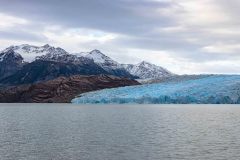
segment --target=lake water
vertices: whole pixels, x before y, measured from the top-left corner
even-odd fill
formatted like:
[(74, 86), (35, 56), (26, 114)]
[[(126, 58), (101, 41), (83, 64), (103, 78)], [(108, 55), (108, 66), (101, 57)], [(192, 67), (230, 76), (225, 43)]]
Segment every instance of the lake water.
[(84, 160), (155, 160), (190, 159), (188, 160), (222, 159), (235, 160), (240, 158), (240, 106), (222, 106), (180, 105), (176, 106), (172, 105), (140, 105), (130, 106), (126, 105), (110, 106), (99, 105), (93, 106), (84, 106), (56, 104), (52, 105), (20, 104), (5, 105), (3, 103), (0, 107), (0, 160), (75, 160), (79, 159)]

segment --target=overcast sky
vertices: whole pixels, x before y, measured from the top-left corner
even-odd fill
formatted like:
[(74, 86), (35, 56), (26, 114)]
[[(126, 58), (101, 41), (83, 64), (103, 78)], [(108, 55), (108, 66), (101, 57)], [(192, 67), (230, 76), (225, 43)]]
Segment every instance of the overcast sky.
[(90, 51), (97, 48), (107, 55), (122, 63), (139, 63), (142, 59), (167, 68), (171, 71), (179, 74), (200, 73), (240, 73), (240, 0), (10, 0), (0, 0), (0, 48), (1, 50), (11, 45), (27, 44), (40, 45), (49, 44), (54, 46), (63, 48), (67, 51), (74, 52)]

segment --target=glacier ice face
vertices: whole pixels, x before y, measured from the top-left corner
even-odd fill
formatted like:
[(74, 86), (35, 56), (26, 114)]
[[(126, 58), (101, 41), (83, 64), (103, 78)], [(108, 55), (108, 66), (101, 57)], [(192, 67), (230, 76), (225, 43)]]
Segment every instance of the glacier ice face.
[(178, 82), (174, 82), (168, 83), (169, 82), (154, 84), (148, 84), (139, 86), (119, 87), (121, 88), (106, 89), (98, 91), (81, 94), (80, 97), (73, 99), (71, 103), (82, 104), (94, 104), (98, 103), (107, 104), (119, 104), (123, 103), (138, 104), (169, 104), (173, 103), (186, 104), (190, 103), (207, 104), (231, 104), (240, 103), (240, 76), (236, 75), (215, 75), (213, 76), (206, 77), (199, 79), (182, 81)]

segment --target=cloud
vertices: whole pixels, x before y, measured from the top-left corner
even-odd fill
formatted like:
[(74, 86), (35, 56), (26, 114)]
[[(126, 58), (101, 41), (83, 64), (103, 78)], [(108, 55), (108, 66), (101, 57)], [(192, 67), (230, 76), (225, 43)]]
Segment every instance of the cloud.
[(36, 41), (41, 41), (46, 39), (40, 32), (40, 34), (32, 27), (34, 26), (29, 20), (15, 16), (10, 15), (2, 13), (0, 13), (0, 38), (5, 40), (9, 39), (10, 40), (17, 40), (15, 41), (22, 40)]
[(16, 31), (13, 30), (9, 31), (0, 31), (0, 39), (5, 39), (5, 40), (7, 39), (19, 41), (17, 40), (24, 40), (32, 42), (37, 42), (47, 40), (45, 39), (47, 38), (42, 35), (38, 35), (40, 34), (33, 33), (26, 31), (14, 30)]
[(29, 22), (25, 19), (16, 17), (1, 13), (0, 14), (0, 20), (1, 18), (0, 25), (0, 29), (8, 27), (12, 27), (18, 25), (26, 24)]
[(238, 44), (224, 44), (218, 43), (220, 44), (209, 45), (211, 46), (205, 46), (203, 49), (203, 51), (206, 51), (210, 53), (218, 53), (228, 55), (232, 55), (233, 57), (235, 53), (237, 55), (235, 56), (240, 56), (237, 52), (240, 51), (240, 44), (236, 43)]
[[(234, 69), (231, 64), (236, 64), (240, 59), (240, 30), (239, 32), (240, 23), (238, 19), (240, 2), (236, 1), (220, 0), (196, 0), (192, 1), (186, 0), (121, 0), (115, 1), (109, 0), (101, 1), (97, 0), (85, 1), (71, 0), (67, 1), (51, 0), (34, 1), (24, 0), (14, 0), (10, 1), (0, 0), (0, 41), (15, 40), (18, 42), (24, 41), (44, 44), (47, 43), (63, 47), (72, 52), (85, 51), (93, 49), (99, 49), (121, 62), (136, 62), (145, 59), (168, 68), (179, 73), (221, 72), (228, 73), (240, 73), (238, 65)], [(220, 67), (214, 67), (209, 64), (214, 64)], [(188, 69), (190, 65), (192, 69)]]

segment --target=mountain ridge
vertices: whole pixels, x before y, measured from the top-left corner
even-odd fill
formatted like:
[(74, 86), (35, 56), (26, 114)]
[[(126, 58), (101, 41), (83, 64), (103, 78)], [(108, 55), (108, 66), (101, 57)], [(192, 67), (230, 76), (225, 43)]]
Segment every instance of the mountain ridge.
[(140, 77), (142, 79), (151, 79), (163, 77), (167, 77), (176, 75), (166, 69), (160, 66), (158, 66), (154, 64), (144, 61), (143, 61), (139, 63), (134, 65), (135, 64), (123, 64), (124, 68), (131, 74)]
[(27, 44), (23, 44), (21, 45), (13, 45), (3, 50), (2, 52), (5, 52), (9, 50), (13, 50), (16, 53), (20, 54), (25, 62), (31, 62), (35, 60), (36, 58), (36, 57), (48, 54), (54, 55), (57, 54), (59, 55), (64, 54), (70, 54), (63, 49), (59, 47), (55, 48), (56, 47), (51, 46), (48, 44), (46, 44), (42, 46), (36, 46)]
[[(0, 67), (2, 63), (2, 68), (6, 65), (7, 66), (6, 61), (4, 62), (5, 53), (12, 52), (12, 61), (10, 60), (14, 67), (11, 68), (10, 71), (0, 78), (1, 79), (12, 74), (17, 72), (17, 71), (22, 69), (23, 66), (29, 63), (33, 63), (33, 62), (38, 60), (45, 61), (52, 61), (62, 63), (71, 63), (77, 65), (88, 65), (94, 63), (99, 66), (104, 70), (103, 74), (109, 73), (107, 74), (123, 77), (127, 77), (135, 79), (157, 78), (165, 76), (171, 76), (172, 74), (171, 72), (164, 68), (150, 63), (145, 61), (143, 61), (137, 64), (121, 64), (104, 54), (100, 51), (96, 49), (89, 52), (81, 52), (74, 54), (70, 53), (59, 47), (53, 47), (48, 44), (41, 46), (37, 46), (26, 44), (15, 46), (11, 46), (7, 48), (0, 52)], [(2, 71), (0, 68), (0, 72), (3, 72), (3, 68)], [(7, 64), (10, 65), (12, 64)]]
[(82, 54), (83, 57), (87, 57), (92, 59), (106, 70), (108, 71), (112, 69), (112, 68), (122, 70), (124, 69), (132, 75), (141, 79), (156, 78), (162, 77), (166, 77), (174, 75), (173, 73), (162, 67), (151, 63), (146, 61), (143, 61), (137, 64), (121, 64), (113, 60), (107, 56), (102, 53), (101, 51), (97, 50), (90, 51), (92, 52)]

